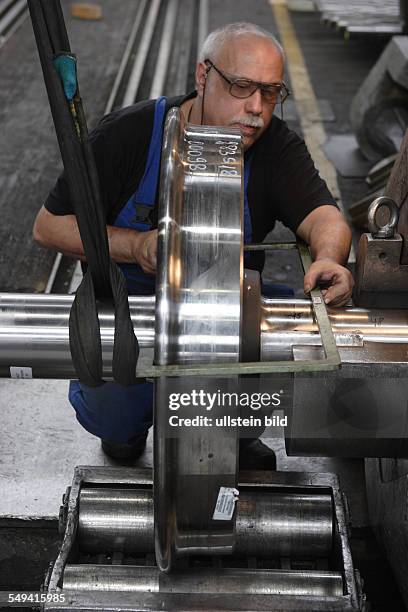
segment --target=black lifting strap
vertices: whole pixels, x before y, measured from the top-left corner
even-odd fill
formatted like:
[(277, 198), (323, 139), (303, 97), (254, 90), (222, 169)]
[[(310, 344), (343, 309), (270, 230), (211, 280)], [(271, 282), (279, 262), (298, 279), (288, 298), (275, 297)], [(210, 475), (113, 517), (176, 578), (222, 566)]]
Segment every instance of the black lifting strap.
[(59, 0), (28, 0), (29, 8), (51, 109), (67, 180), (88, 266), (87, 270), (77, 292), (71, 309), (69, 325), (71, 356), (79, 379), (88, 386), (102, 385), (102, 352), (97, 305), (97, 300), (114, 306), (115, 330), (112, 368), (114, 380), (123, 385), (136, 384), (136, 367), (139, 351), (139, 347), (130, 316), (126, 281), (120, 269), (110, 258), (105, 219), (96, 166), (88, 133), (77, 81), (76, 58), (71, 52), (63, 15)]

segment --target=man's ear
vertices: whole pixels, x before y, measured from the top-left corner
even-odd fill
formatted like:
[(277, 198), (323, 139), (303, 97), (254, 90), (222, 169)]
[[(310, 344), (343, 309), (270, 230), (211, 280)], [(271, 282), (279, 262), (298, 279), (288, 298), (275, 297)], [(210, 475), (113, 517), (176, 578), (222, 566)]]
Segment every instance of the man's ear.
[(196, 89), (199, 97), (202, 97), (206, 79), (208, 71), (207, 67), (202, 61), (197, 64), (195, 76), (196, 80)]

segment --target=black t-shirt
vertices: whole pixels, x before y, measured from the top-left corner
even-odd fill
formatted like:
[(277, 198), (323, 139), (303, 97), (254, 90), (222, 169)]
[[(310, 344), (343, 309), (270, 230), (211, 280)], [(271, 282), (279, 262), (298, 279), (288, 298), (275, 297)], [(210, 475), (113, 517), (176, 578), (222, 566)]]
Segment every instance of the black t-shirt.
[[(303, 140), (287, 127), (286, 123), (274, 116), (262, 136), (253, 146), (252, 164), (248, 187), (248, 198), (252, 222), (253, 242), (261, 242), (274, 226), (277, 219), (281, 221), (294, 232), (309, 213), (321, 205), (336, 205), (325, 183), (320, 177)], [(150, 100), (138, 103), (107, 115), (92, 133), (91, 138), (100, 181), (102, 197), (108, 224), (113, 224), (120, 211), (136, 190), (144, 172), (153, 125), (155, 101)], [(45, 202), (46, 210), (57, 215), (75, 214), (69, 196), (68, 186), (63, 172)], [(167, 99), (167, 110), (194, 96), (196, 93)], [(262, 265), (263, 255), (254, 254), (253, 267), (260, 269)]]

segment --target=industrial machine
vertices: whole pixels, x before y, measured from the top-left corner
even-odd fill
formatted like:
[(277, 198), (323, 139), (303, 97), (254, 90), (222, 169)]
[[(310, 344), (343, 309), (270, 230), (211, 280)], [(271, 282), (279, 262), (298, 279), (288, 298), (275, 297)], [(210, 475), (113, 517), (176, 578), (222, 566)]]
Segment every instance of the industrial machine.
[[(399, 151), (407, 125), (407, 93), (406, 66), (408, 54), (408, 39), (406, 35), (400, 36), (393, 36), (378, 60), (362, 83), (352, 101), (350, 109), (350, 118), (360, 149), (365, 157), (374, 162), (384, 157)], [(406, 9), (406, 2), (401, 2), (401, 17)]]
[[(356, 307), (328, 309), (318, 288), (310, 292), (310, 299), (274, 299), (263, 296), (258, 273), (245, 268), (250, 251), (298, 250), (304, 271), (312, 259), (303, 243), (243, 245), (243, 157), (240, 132), (231, 128), (186, 125), (177, 108), (168, 113), (164, 131), (158, 219), (157, 295), (129, 297), (131, 322), (141, 350), (135, 376), (154, 385), (154, 468), (77, 466), (62, 501), (59, 522), (62, 542), (44, 580), (44, 610), (223, 611), (363, 611), (367, 609), (363, 583), (351, 555), (349, 506), (337, 475), (308, 467), (301, 471), (239, 472), (240, 437), (257, 437), (266, 426), (265, 436), (284, 438), (288, 456), (366, 457), (371, 519), (388, 550), (393, 552), (395, 573), (404, 591), (408, 538), (406, 519), (407, 465), (406, 373), (408, 342), (404, 197), (377, 203), (370, 235), (363, 239), (358, 262)], [(71, 50), (59, 0), (28, 0), (53, 118), (82, 239), (89, 223), (92, 250), (83, 239), (89, 271), (98, 268), (107, 278), (108, 249), (96, 248), (94, 238), (106, 230), (98, 183), (76, 76), (76, 59)], [(70, 347), (69, 317), (74, 296), (0, 294), (0, 377), (69, 379), (76, 377)], [(381, 64), (380, 84), (369, 83), (376, 99), (357, 104), (357, 118), (369, 154), (385, 141), (393, 150), (400, 140), (399, 119), (406, 116), (406, 77), (402, 69), (407, 37), (397, 40)], [(116, 319), (108, 299), (97, 304), (104, 379), (112, 379)], [(157, 14), (158, 29), (168, 41), (169, 22), (158, 2), (141, 2), (136, 11), (139, 22), (146, 13), (148, 29), (133, 28), (131, 35), (149, 57), (146, 34)], [(181, 398), (199, 392), (214, 398), (211, 407), (184, 405)], [(275, 398), (276, 402), (262, 407), (232, 401), (239, 396)], [(396, 103), (391, 111), (381, 97), (393, 88)], [(369, 132), (386, 122), (380, 144)], [(170, 61), (167, 79), (181, 71), (177, 61)], [(185, 20), (186, 37), (195, 38), (197, 30)], [(124, 54), (131, 56), (143, 53), (128, 43)], [(192, 53), (182, 44), (186, 72)], [(377, 216), (387, 206), (391, 217), (383, 223)], [(389, 86), (388, 63), (399, 86)], [(119, 73), (135, 73), (122, 62)], [(144, 80), (149, 61), (136, 79)], [(229, 400), (225, 405), (218, 399), (225, 394)], [(108, 109), (116, 105), (111, 94)]]
[[(78, 467), (63, 500), (59, 519), (64, 541), (46, 579), (45, 589), (50, 593), (64, 592), (65, 600), (45, 602), (45, 610), (365, 610), (365, 600), (358, 572), (353, 566), (348, 539), (348, 507), (335, 474), (275, 472), (238, 473), (239, 426), (169, 428), (170, 393), (195, 389), (237, 391), (243, 384), (254, 385), (257, 391), (272, 388), (285, 398), (280, 407), (288, 418), (285, 435), (288, 454), (376, 457), (406, 457), (406, 370), (408, 324), (406, 311), (362, 308), (327, 309), (318, 288), (312, 291), (310, 300), (269, 299), (261, 296), (258, 273), (245, 271), (242, 232), (242, 153), (238, 130), (185, 125), (177, 108), (168, 113), (164, 134), (160, 194), (157, 296), (129, 298), (132, 321), (142, 350), (136, 375), (155, 381), (154, 472), (133, 468)], [(1, 294), (0, 299), (0, 374), (17, 378), (71, 378), (74, 374), (69, 349), (68, 317), (73, 296)], [(99, 311), (105, 377), (110, 378), (113, 345), (113, 313), (105, 304)], [(213, 417), (239, 417), (240, 406), (214, 406)], [(374, 419), (367, 409), (366, 396), (378, 396)], [(305, 245), (297, 245), (305, 268), (311, 262)], [(296, 245), (251, 245), (255, 248), (292, 248)], [(400, 393), (387, 394), (391, 383), (397, 378)]]
[[(191, 554), (168, 573), (160, 572), (154, 562), (154, 510), (151, 475), (142, 470), (110, 468), (76, 468), (72, 485), (66, 493), (61, 511), (61, 525), (64, 535), (61, 551), (47, 580), (48, 593), (63, 587), (66, 598), (65, 604), (48, 604), (46, 609), (217, 610), (363, 610), (363, 598), (358, 574), (353, 568), (347, 536), (348, 518), (336, 476), (328, 474), (286, 473), (255, 473), (241, 474), (237, 485), (240, 493), (234, 516), (234, 555), (203, 555)], [(184, 525), (180, 538), (196, 535)], [(226, 532), (229, 526), (228, 521), (221, 521)], [(168, 512), (167, 523), (169, 527), (173, 517)], [(181, 516), (175, 518), (179, 524)]]
[[(373, 202), (369, 211), (369, 231), (361, 237), (357, 258), (356, 273), (356, 284), (354, 301), (361, 306), (368, 306), (376, 308), (392, 308), (405, 307), (407, 303), (408, 273), (407, 244), (407, 157), (408, 133), (406, 132), (383, 197), (378, 198)], [(395, 440), (388, 452), (366, 460), (366, 483), (370, 522), (384, 550), (396, 577), (405, 602), (408, 603), (408, 591), (404, 570), (408, 548), (408, 534), (406, 516), (406, 498), (408, 487), (408, 466), (406, 450), (397, 458), (397, 448), (401, 445), (401, 440)], [(406, 365), (396, 370), (396, 376), (402, 375), (405, 379), (396, 381), (392, 395), (401, 391), (406, 398), (405, 384)], [(403, 429), (405, 425), (405, 419), (397, 421)]]

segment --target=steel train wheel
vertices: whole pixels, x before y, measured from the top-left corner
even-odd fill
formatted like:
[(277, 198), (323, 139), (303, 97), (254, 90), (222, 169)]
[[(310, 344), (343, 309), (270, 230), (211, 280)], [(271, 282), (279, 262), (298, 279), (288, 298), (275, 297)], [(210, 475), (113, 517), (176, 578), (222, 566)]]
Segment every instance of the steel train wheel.
[[(160, 365), (195, 364), (238, 362), (240, 358), (243, 272), (242, 188), (243, 180), (243, 155), (239, 130), (205, 126), (185, 125), (179, 109), (171, 109), (167, 116), (163, 141), (158, 231), (158, 254), (156, 300), (155, 363)], [(188, 384), (197, 389), (215, 389), (217, 381), (197, 378), (181, 383), (181, 379), (161, 378), (155, 382), (154, 445), (154, 498), (156, 559), (160, 570), (170, 571), (176, 557), (194, 553), (201, 554), (231, 553), (234, 544), (235, 518), (227, 520), (212, 520), (220, 486), (234, 488), (237, 483), (237, 428), (229, 431), (213, 427), (179, 428), (175, 434), (169, 429), (169, 393)]]

